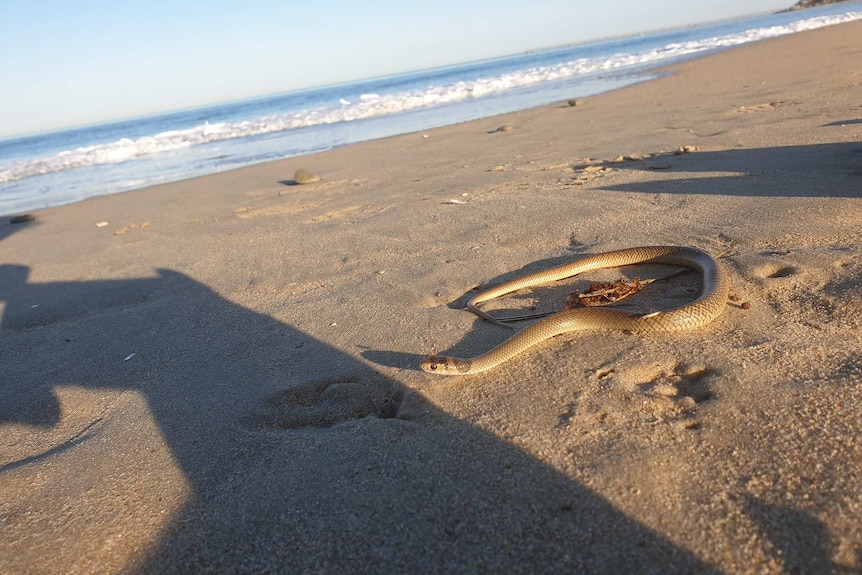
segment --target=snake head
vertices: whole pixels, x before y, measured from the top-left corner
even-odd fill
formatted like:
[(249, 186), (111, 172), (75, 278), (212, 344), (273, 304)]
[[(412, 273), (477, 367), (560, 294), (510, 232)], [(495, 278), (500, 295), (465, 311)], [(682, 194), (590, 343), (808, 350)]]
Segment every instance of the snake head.
[(434, 373), (442, 375), (460, 375), (470, 371), (470, 364), (468, 361), (456, 358), (441, 356), (430, 356), (419, 363), (422, 370), (429, 373)]

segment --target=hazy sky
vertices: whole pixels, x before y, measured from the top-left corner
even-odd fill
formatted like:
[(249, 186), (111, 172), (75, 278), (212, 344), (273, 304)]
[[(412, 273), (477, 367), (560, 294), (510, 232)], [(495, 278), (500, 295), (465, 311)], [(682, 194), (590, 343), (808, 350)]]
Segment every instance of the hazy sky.
[(0, 137), (99, 122), (245, 98), (521, 52), (529, 49), (787, 8), (796, 0), (727, 0), (707, 2), (688, 0), (538, 0), (515, 2), (504, 0), (437, 0), (417, 3), (409, 0), (344, 1), (328, 0), (246, 0), (239, 2), (184, 0), (0, 0)]

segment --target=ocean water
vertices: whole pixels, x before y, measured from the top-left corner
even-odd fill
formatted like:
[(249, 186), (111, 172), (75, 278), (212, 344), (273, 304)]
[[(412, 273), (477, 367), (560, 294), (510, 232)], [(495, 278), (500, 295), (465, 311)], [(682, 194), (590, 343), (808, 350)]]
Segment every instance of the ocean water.
[(724, 48), (862, 18), (862, 2), (854, 2), (813, 9), (767, 15), (591, 43), (373, 79), (137, 119), (18, 138), (0, 140), (0, 214), (12, 214), (231, 169), (252, 164), (310, 153), (356, 142), (427, 129), (608, 91), (651, 78), (650, 70)]

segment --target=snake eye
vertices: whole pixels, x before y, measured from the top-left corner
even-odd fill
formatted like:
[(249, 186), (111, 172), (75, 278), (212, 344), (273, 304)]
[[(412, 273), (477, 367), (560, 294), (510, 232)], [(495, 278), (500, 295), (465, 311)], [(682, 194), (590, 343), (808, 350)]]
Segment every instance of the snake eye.
[(438, 367), (436, 363), (433, 363), (429, 365), (432, 370), (436, 370), (437, 368)]

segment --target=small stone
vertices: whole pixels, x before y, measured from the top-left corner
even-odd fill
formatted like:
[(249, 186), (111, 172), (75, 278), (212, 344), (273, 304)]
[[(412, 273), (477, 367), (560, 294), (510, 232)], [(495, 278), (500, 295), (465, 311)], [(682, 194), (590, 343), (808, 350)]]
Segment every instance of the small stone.
[(695, 399), (689, 396), (684, 396), (678, 400), (677, 404), (681, 411), (688, 412), (693, 411), (696, 407), (696, 403)]
[(582, 104), (581, 100), (575, 99), (568, 99), (567, 102), (568, 106), (572, 107), (576, 107), (582, 105)]
[(691, 153), (699, 151), (699, 148), (696, 146), (690, 145), (680, 146), (677, 150), (673, 151), (675, 155), (680, 155), (686, 153)]
[(31, 214), (23, 214), (14, 216), (10, 219), (10, 223), (14, 224), (30, 222), (36, 219), (35, 215)]
[(299, 185), (314, 183), (320, 181), (320, 176), (316, 174), (310, 172), (304, 169), (300, 168), (295, 173), (294, 178), (294, 182)]

